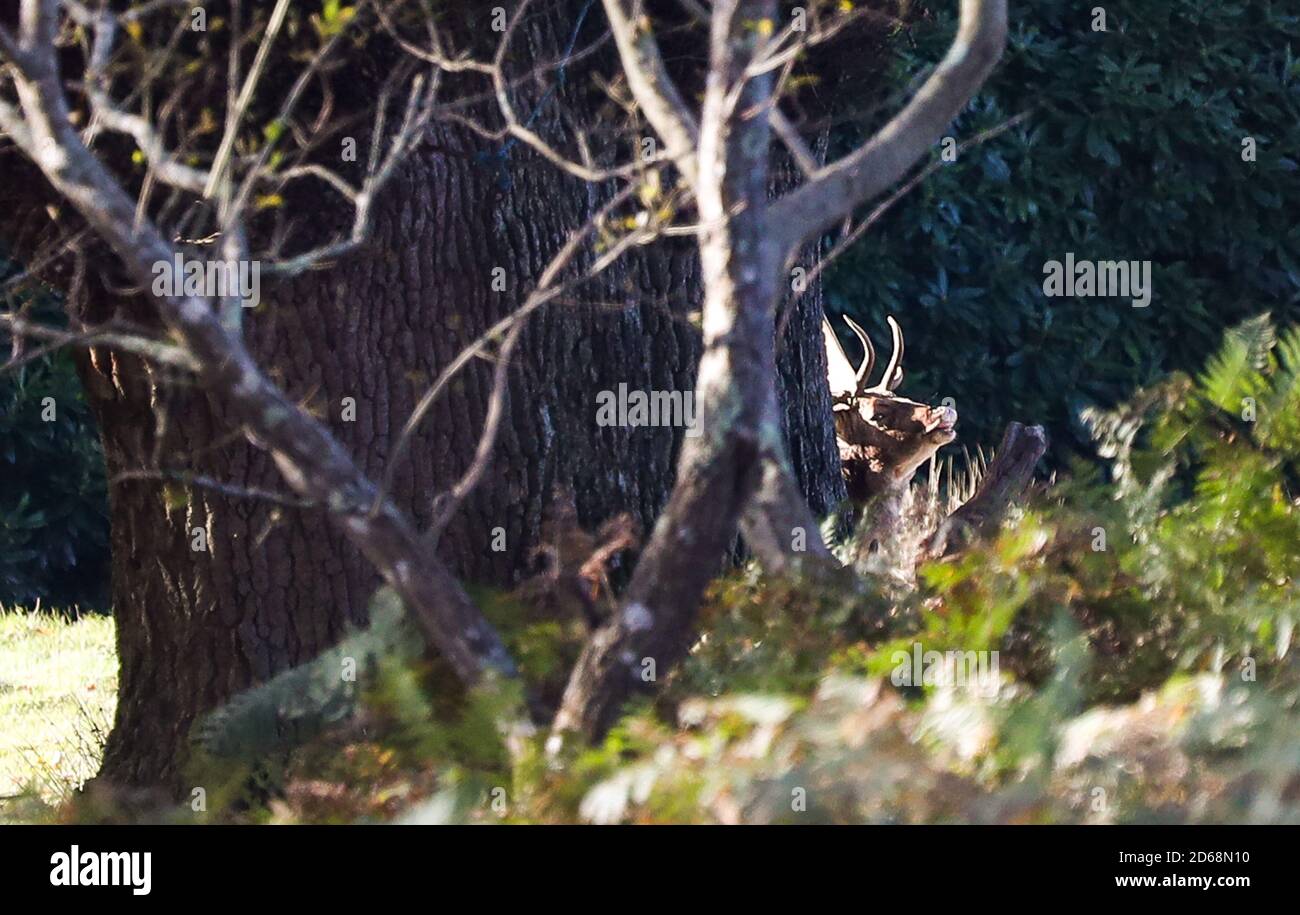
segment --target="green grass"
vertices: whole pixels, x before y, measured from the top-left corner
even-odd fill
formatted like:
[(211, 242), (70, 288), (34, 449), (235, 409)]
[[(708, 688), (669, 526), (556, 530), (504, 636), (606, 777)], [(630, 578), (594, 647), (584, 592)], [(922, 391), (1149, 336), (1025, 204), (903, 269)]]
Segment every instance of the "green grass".
[(21, 802), (18, 798), (56, 803), (66, 797), (96, 771), (116, 702), (117, 674), (113, 619), (108, 616), (85, 616), (75, 622), (53, 613), (0, 609), (0, 821), (18, 810), (6, 808)]

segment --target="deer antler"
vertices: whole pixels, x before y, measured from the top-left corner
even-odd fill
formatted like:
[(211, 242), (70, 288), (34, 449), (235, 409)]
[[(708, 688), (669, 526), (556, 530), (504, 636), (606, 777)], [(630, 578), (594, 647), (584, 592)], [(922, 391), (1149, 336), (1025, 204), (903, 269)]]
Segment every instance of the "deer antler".
[(863, 345), (865, 357), (855, 370), (842, 347), (828, 317), (824, 317), (823, 332), (827, 353), (827, 376), (833, 399), (842, 403), (860, 398), (868, 390), (867, 383), (876, 361), (875, 351), (868, 335), (856, 322), (846, 316), (844, 320)]
[(894, 488), (910, 480), (918, 466), (936, 450), (955, 439), (956, 410), (948, 405), (936, 407), (899, 396), (893, 392), (903, 379), (904, 337), (899, 323), (891, 316), (887, 317), (893, 340), (893, 352), (878, 384), (867, 386), (876, 355), (866, 332), (850, 318), (844, 319), (864, 346), (864, 358), (854, 371), (828, 319), (823, 322), (835, 432), (851, 498), (861, 500), (886, 488)]
[(847, 409), (846, 402), (856, 398), (858, 392), (856, 374), (836, 335), (828, 317), (823, 317), (823, 335), (827, 358), (827, 379), (832, 398), (835, 403), (834, 409)]
[(905, 353), (903, 333), (899, 324), (892, 315), (886, 318), (892, 335), (892, 354), (879, 383), (873, 386), (867, 384), (876, 362), (876, 354), (869, 336), (864, 329), (846, 314), (843, 318), (864, 347), (863, 361), (854, 369), (842, 347), (828, 317), (824, 317), (823, 330), (827, 350), (828, 378), (833, 398), (840, 401), (857, 399), (868, 393), (890, 395), (901, 384), (903, 377), (902, 361)]
[(866, 390), (867, 382), (874, 368), (876, 357), (874, 347), (867, 333), (852, 319), (845, 314), (844, 319), (850, 328), (858, 338), (864, 349), (864, 357), (855, 374), (855, 395), (860, 395)]
[(887, 317), (892, 337), (892, 350), (890, 360), (886, 367), (879, 384), (866, 390), (873, 393), (891, 394), (901, 384), (903, 377), (902, 362), (904, 354), (904, 342), (902, 329), (892, 315)]

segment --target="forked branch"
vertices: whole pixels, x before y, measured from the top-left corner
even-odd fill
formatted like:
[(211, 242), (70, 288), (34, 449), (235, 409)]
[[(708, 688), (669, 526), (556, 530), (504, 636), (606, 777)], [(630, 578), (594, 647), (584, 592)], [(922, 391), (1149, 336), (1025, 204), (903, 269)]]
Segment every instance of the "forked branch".
[[(191, 354), (205, 387), (242, 421), (251, 439), (268, 450), (295, 494), (324, 506), (332, 519), (402, 597), (430, 641), (464, 683), (472, 686), (488, 673), (515, 676), (515, 666), (499, 637), (429, 546), (390, 502), (378, 513), (370, 513), (376, 490), (331, 432), (293, 402), (260, 370), (235, 330), (222, 323), (216, 301), (209, 297), (182, 294), (153, 296), (159, 316), (177, 342)], [(14, 80), (22, 111), (0, 100), (0, 126), (39, 168), (53, 187), (111, 247), (136, 282), (150, 286), (155, 263), (171, 261), (176, 251), (150, 220), (137, 218), (135, 205), (105, 166), (89, 151), (71, 122), (54, 49), (59, 5), (55, 0), (24, 0), (18, 42), (6, 41), (20, 50)]]
[(947, 54), (909, 103), (862, 147), (815, 173), (809, 181), (771, 206), (770, 223), (788, 253), (812, 237), (851, 216), (856, 208), (894, 187), (942, 136), (945, 129), (976, 93), (1000, 57), (1006, 41), (1007, 21), (1006, 0), (962, 0), (959, 29)]

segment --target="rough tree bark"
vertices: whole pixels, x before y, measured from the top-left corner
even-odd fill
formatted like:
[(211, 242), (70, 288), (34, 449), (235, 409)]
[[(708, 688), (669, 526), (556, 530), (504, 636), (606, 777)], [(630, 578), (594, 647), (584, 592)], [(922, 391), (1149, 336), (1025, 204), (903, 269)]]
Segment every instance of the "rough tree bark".
[(746, 507), (761, 485), (766, 467), (783, 465), (775, 376), (775, 309), (784, 254), (767, 229), (770, 127), (766, 109), (775, 81), (771, 74), (742, 79), (761, 38), (757, 23), (774, 16), (775, 0), (721, 0), (714, 8), (710, 46), (710, 70), (698, 133), (698, 207), (702, 228), (699, 242), (705, 289), (703, 310), (704, 350), (697, 379), (705, 433), (685, 445), (673, 494), (633, 575), (621, 613), (593, 637), (579, 659), (553, 726), (556, 732), (601, 733), (610, 723), (627, 695), (668, 670), (686, 650), (694, 612)]
[[(504, 168), (480, 154), (497, 148), (445, 124), (383, 195), (366, 250), (332, 268), (263, 292), (264, 306), (245, 318), (249, 349), (294, 398), (312, 405), (370, 478), (382, 478), (391, 444), (424, 387), (463, 346), (513, 308), (567, 233), (594, 209), (590, 190), (516, 146)], [(378, 574), (318, 511), (290, 509), (192, 488), (184, 498), (157, 480), (127, 480), (112, 486), (113, 593), (121, 668), (119, 706), (101, 774), (119, 784), (154, 784), (175, 778), (190, 722), (235, 692), (315, 656), (363, 617)], [(554, 304), (532, 319), (511, 373), (509, 409), (487, 478), (464, 504), (439, 543), (452, 571), (472, 580), (507, 585), (521, 577), (553, 483), (572, 487), (584, 522), (631, 510), (649, 527), (672, 487), (681, 430), (602, 428), (594, 424), (596, 390), (689, 390), (700, 353), (699, 333), (684, 318), (699, 305), (699, 270), (693, 244), (640, 248), (610, 274), (606, 298), (620, 310)], [(251, 488), (283, 489), (282, 477), (267, 454), (246, 444), (234, 424), (199, 386), (178, 386), (132, 357), (93, 348), (81, 361), (86, 392), (100, 425), (109, 477), (161, 463)], [(825, 509), (838, 498), (840, 484), (821, 366), (819, 298), (802, 296), (783, 353), (782, 386), (793, 467), (813, 507)], [(415, 436), (394, 480), (393, 500), (425, 525), (433, 496), (453, 483), (470, 463), (486, 407), (491, 367), (481, 364), (468, 369)], [(40, 235), (39, 182), (5, 182), (1, 236), (21, 253)], [(89, 322), (120, 313), (148, 326), (154, 321), (148, 301), (112, 294), (99, 282), (77, 306)], [(559, 48), (574, 11), (556, 4), (539, 25), (536, 55)], [(342, 218), (323, 201), (311, 218), (324, 226)], [(506, 268), (507, 290), (493, 291), (493, 267)], [(492, 551), (493, 530), (504, 528), (507, 550)], [(192, 550), (196, 526), (204, 529), (207, 551)], [(355, 398), (355, 422), (343, 420), (345, 398)], [(559, 129), (557, 114), (548, 110), (539, 126)]]
[(1006, 0), (963, 0), (958, 31), (949, 51), (907, 104), (866, 143), (830, 165), (818, 168), (802, 154), (809, 180), (777, 201), (769, 201), (766, 175), (772, 132), (798, 151), (772, 96), (772, 62), (761, 39), (775, 31), (774, 0), (716, 0), (712, 6), (709, 79), (699, 125), (673, 101), (680, 96), (663, 70), (654, 31), (629, 0), (604, 0), (632, 89), (655, 130), (680, 157), (693, 142), (699, 161), (694, 184), (701, 220), (699, 241), (705, 281), (704, 352), (698, 383), (709, 433), (682, 453), (676, 486), (632, 581), (622, 611), (588, 643), (572, 675), (554, 725), (553, 750), (573, 731), (597, 738), (609, 726), (629, 692), (646, 687), (648, 671), (671, 664), (687, 650), (700, 597), (715, 558), (766, 472), (784, 494), (770, 503), (778, 509), (795, 505), (790, 481), (782, 469), (780, 435), (773, 435), (775, 401), (771, 343), (777, 300), (776, 278), (780, 266), (802, 245), (899, 181), (929, 150), (991, 72), (1006, 42)]

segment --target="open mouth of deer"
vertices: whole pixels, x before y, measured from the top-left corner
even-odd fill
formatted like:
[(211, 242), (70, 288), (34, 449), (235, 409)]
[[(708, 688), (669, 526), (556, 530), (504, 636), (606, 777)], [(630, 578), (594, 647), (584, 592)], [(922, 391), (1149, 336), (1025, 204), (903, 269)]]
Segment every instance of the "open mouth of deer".
[(938, 431), (952, 434), (955, 439), (955, 429), (958, 418), (955, 408), (945, 407), (931, 408), (931, 426), (927, 431)]
[(876, 445), (902, 460), (927, 447), (932, 451), (956, 438), (957, 411), (949, 406), (934, 407), (915, 401), (886, 394), (864, 394), (850, 409), (837, 414), (836, 433), (851, 445)]

